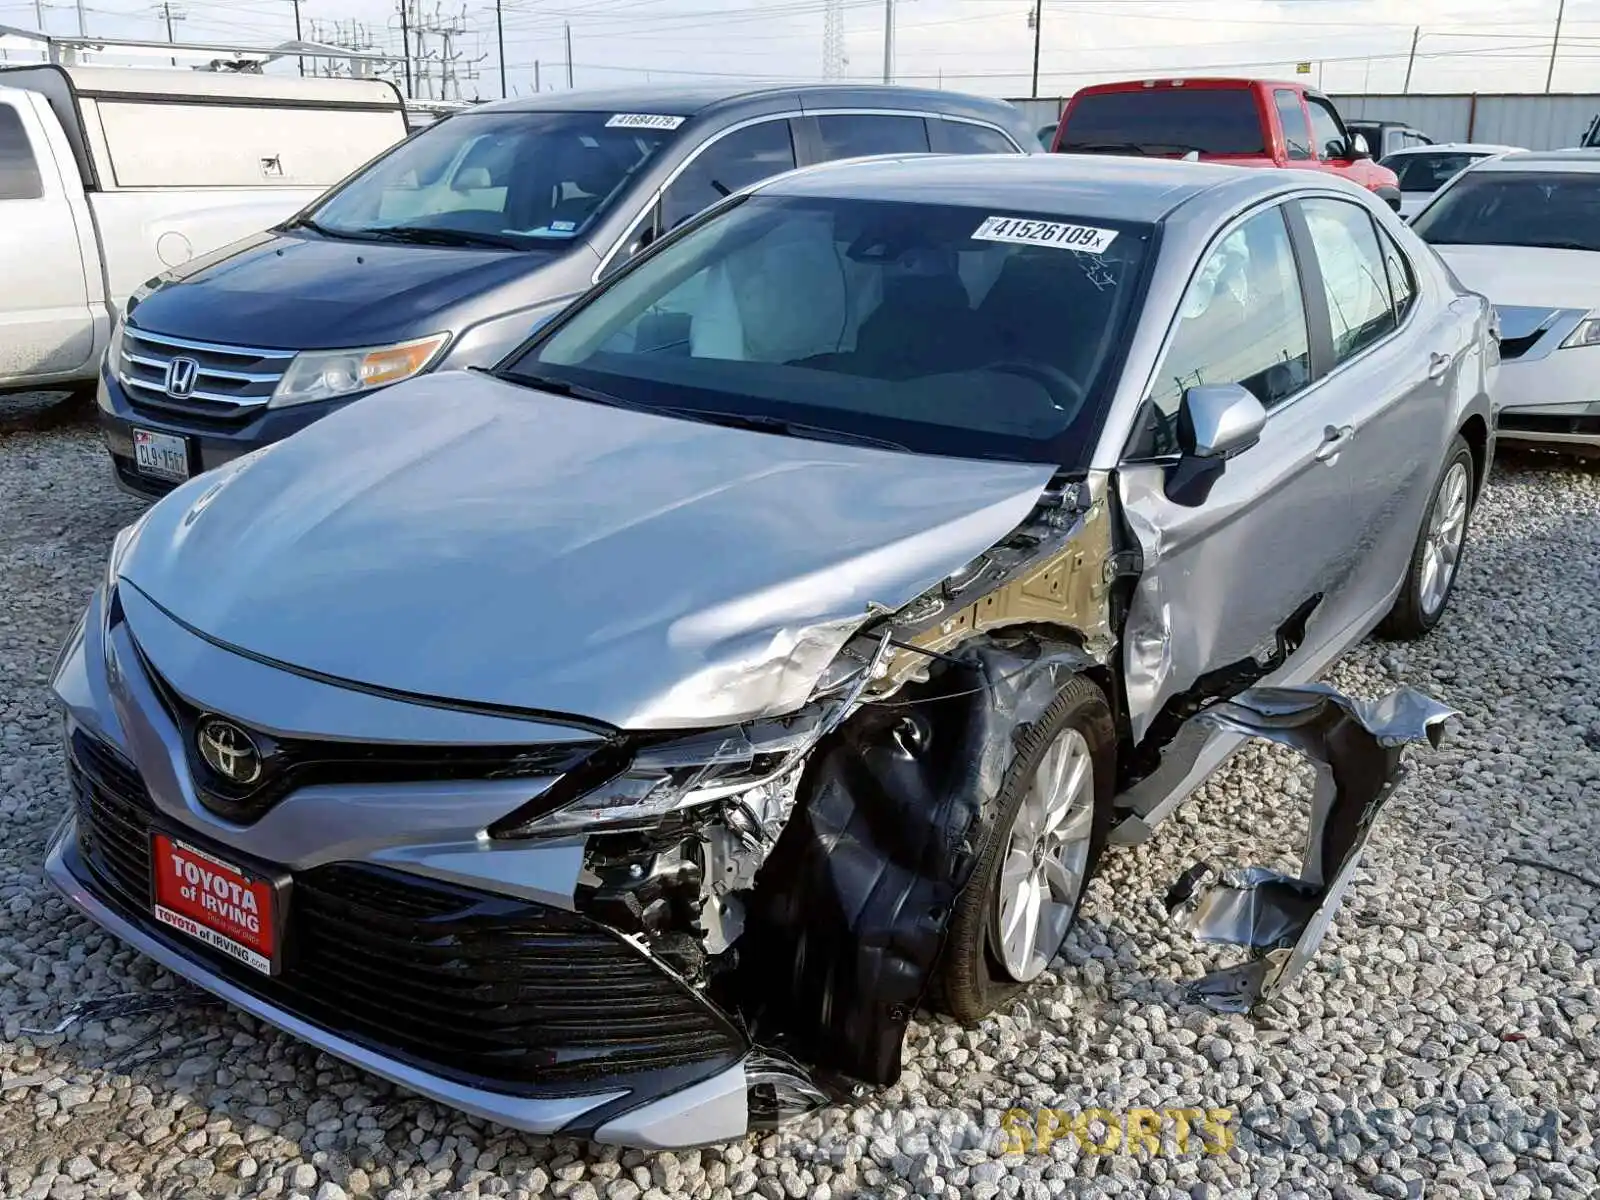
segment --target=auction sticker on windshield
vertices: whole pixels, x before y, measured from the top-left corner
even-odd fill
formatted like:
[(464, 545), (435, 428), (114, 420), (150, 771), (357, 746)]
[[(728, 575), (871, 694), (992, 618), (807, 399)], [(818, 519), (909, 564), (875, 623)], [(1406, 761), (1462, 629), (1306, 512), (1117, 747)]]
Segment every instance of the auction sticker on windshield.
[(606, 121), (606, 126), (616, 128), (636, 128), (670, 130), (675, 130), (684, 123), (686, 117), (675, 115), (647, 114), (615, 114)]
[(993, 241), (1048, 246), (1101, 255), (1111, 244), (1117, 235), (1117, 231), (1064, 223), (999, 216), (990, 216), (983, 221), (972, 236), (972, 240)]
[(152, 834), (152, 863), (154, 874), (154, 914), (157, 920), (196, 939), (261, 973), (272, 974), (276, 935), (273, 918), (274, 884), (269, 880), (254, 878), (238, 867), (160, 832)]

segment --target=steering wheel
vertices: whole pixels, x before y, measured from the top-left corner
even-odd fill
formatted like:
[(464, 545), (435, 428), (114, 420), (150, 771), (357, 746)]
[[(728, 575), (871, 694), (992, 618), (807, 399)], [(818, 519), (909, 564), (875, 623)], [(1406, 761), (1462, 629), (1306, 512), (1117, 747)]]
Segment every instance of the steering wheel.
[(1050, 364), (1032, 361), (1007, 360), (984, 365), (986, 370), (1017, 375), (1039, 384), (1047, 393), (1056, 409), (1075, 415), (1086, 397), (1083, 387), (1063, 370)]

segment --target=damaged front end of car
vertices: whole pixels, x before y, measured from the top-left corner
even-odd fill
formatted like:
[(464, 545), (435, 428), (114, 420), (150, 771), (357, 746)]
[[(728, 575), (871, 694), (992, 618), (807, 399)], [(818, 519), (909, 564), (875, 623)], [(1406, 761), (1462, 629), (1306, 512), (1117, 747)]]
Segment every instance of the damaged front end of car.
[[(981, 854), (979, 815), (1000, 789), (1022, 736), (1074, 676), (1085, 675), (1119, 699), (1118, 647), (1141, 554), (1119, 528), (1107, 475), (1053, 483), (1028, 519), (989, 551), (906, 606), (870, 612), (823, 674), (808, 704), (790, 715), (641, 743), (603, 779), (580, 791), (558, 787), (493, 827), (492, 837), (515, 839), (581, 832), (586, 839), (579, 910), (624, 933), (738, 1021), (753, 1046), (745, 1100), (748, 1128), (767, 1128), (822, 1104), (897, 1080), (907, 1022), (928, 1000), (953, 912)], [(1399, 778), (1403, 744), (1436, 734), (1449, 710), (1409, 690), (1370, 706), (1319, 687), (1252, 688), (1295, 653), (1318, 596), (1284, 617), (1265, 652), (1209, 673), (1153, 714), (1136, 742), (1118, 705), (1129, 758), (1122, 783), (1158, 772), (1164, 748), (1192, 726), (1274, 738), (1307, 749), (1339, 787), (1317, 793), (1311, 866), (1302, 881), (1258, 880), (1263, 907), (1279, 915), (1248, 933), (1265, 957), (1196, 988), (1195, 997), (1214, 1004), (1231, 987), (1237, 1008), (1277, 993), (1314, 952), (1347, 885), (1378, 811)], [(1198, 904), (1197, 936), (1211, 938), (1240, 876), (1226, 875), (1209, 902), (1196, 898), (1197, 870), (1175, 889), (1174, 909)], [(660, 1129), (626, 1117), (602, 1134), (661, 1146)]]

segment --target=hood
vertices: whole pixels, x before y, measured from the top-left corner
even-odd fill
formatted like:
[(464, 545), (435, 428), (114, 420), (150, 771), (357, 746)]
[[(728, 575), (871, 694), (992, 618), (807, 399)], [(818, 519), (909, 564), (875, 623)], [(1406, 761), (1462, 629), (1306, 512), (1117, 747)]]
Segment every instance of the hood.
[(898, 608), (993, 545), (1027, 517), (1055, 470), (1052, 466), (940, 458), (724, 428), (557, 397), (474, 373), (452, 371), (418, 378), (350, 405), (285, 441), (188, 483), (154, 506), (118, 567), (119, 575), (183, 623), (223, 644), (293, 667), (397, 693), (588, 718), (632, 729), (687, 728), (791, 711), (807, 699), (821, 673), (875, 604)]
[(139, 304), (132, 320), (143, 329), (195, 340), (289, 349), (352, 347), (391, 341), (444, 328), (442, 309), (513, 279), (525, 276), (553, 261), (554, 255), (541, 252), (337, 240), (291, 231), (253, 237), (189, 266)]
[(1600, 307), (1600, 252), (1507, 246), (1437, 245), (1433, 247), (1466, 287), (1487, 297), (1497, 308), (1588, 309)]

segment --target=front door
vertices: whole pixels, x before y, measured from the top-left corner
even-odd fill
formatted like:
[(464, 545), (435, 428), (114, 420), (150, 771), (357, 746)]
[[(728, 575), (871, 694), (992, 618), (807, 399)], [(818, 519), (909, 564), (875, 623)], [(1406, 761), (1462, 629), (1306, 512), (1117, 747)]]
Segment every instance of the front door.
[(77, 225), (31, 92), (20, 92), (0, 99), (0, 281), (0, 382), (9, 385), (76, 371), (86, 365), (94, 349), (94, 329)]
[[(1337, 455), (1313, 379), (1313, 357), (1306, 302), (1283, 208), (1271, 205), (1247, 217), (1217, 239), (1192, 281), (1117, 478), (1123, 513), (1142, 550), (1143, 563), (1125, 628), (1123, 668), (1135, 743), (1150, 733), (1170, 736), (1175, 714), (1220, 673), (1271, 653), (1280, 631), (1301, 648), (1274, 675), (1292, 674), (1305, 656), (1315, 658), (1339, 630), (1329, 615), (1340, 607), (1356, 546), (1348, 518), (1349, 484), (1332, 465)], [(1183, 392), (1197, 384), (1242, 383), (1269, 411), (1261, 442), (1230, 461), (1204, 501), (1191, 507), (1168, 498), (1163, 483), (1177, 452), (1176, 423)]]

